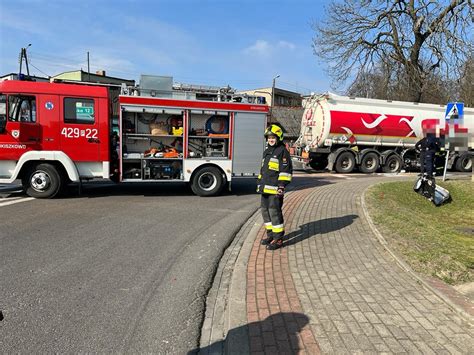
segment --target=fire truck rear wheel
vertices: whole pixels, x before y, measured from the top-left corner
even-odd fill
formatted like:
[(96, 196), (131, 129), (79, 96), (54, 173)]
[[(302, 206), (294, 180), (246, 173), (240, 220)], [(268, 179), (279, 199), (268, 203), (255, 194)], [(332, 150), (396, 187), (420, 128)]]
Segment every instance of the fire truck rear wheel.
[(194, 193), (199, 196), (211, 196), (219, 194), (224, 186), (225, 182), (221, 172), (217, 167), (208, 166), (199, 169), (194, 175), (191, 184), (191, 188)]
[(37, 198), (53, 198), (60, 192), (63, 185), (60, 172), (52, 164), (43, 163), (35, 166), (29, 170), (22, 180), (23, 187), (29, 196)]
[(336, 172), (341, 173), (348, 173), (352, 172), (355, 166), (355, 156), (351, 152), (345, 151), (340, 154), (339, 155), (336, 160), (335, 167)]
[(401, 171), (403, 164), (403, 162), (401, 157), (395, 154), (388, 156), (382, 169), (384, 173), (397, 173)]

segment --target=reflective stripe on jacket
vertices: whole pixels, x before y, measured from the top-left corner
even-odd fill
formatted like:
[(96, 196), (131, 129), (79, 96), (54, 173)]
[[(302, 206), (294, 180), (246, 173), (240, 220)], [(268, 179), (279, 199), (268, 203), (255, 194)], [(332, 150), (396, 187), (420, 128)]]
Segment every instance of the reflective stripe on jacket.
[(257, 192), (265, 194), (277, 194), (280, 187), (285, 187), (292, 179), (292, 166), (291, 157), (284, 145), (280, 143), (274, 146), (270, 146), (264, 151), (260, 173), (257, 182)]

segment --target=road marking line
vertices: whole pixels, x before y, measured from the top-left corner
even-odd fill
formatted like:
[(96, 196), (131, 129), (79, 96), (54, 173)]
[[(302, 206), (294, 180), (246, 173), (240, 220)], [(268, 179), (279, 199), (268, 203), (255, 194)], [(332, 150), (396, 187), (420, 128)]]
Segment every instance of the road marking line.
[(0, 207), (2, 207), (18, 203), (25, 202), (35, 199), (32, 197), (28, 197), (26, 198), (15, 198), (12, 200), (6, 201), (4, 202), (0, 202)]

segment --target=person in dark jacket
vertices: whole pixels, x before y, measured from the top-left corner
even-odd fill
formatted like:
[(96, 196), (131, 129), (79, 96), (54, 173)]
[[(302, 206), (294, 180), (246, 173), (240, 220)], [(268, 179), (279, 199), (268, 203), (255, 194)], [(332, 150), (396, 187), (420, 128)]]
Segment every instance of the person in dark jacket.
[(435, 154), (439, 150), (440, 146), (439, 140), (433, 132), (427, 132), (424, 138), (418, 141), (415, 146), (415, 149), (420, 152), (420, 156), (421, 174), (426, 172), (429, 176), (433, 176), (435, 168), (434, 166)]
[(267, 234), (266, 238), (262, 239), (261, 244), (266, 245), (268, 250), (273, 250), (277, 249), (283, 245), (283, 239), (285, 231), (282, 209), (285, 190), (286, 186), (291, 182), (292, 176), (292, 164), (290, 155), (283, 142), (283, 132), (280, 126), (273, 124), (266, 129), (265, 134), (267, 141), (267, 147), (263, 154), (261, 169), (257, 182), (257, 192), (261, 194), (261, 211)]

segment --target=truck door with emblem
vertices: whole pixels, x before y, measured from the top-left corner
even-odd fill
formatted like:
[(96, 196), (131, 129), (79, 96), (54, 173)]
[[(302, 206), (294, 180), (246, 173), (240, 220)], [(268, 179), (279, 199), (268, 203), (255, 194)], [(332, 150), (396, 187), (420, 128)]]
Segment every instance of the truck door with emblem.
[[(62, 97), (61, 103), (62, 105), (62, 117), (60, 124), (60, 130), (61, 150), (69, 156), (78, 166), (81, 171), (81, 162), (99, 162), (99, 149), (100, 145), (99, 134), (99, 100), (92, 97)], [(83, 167), (88, 164), (82, 164)]]
[(55, 94), (42, 94), (38, 96), (37, 105), (38, 120), (39, 122), (41, 133), (41, 149), (44, 151), (56, 151), (60, 149), (59, 128), (60, 124), (59, 120), (60, 114), (59, 96)]

